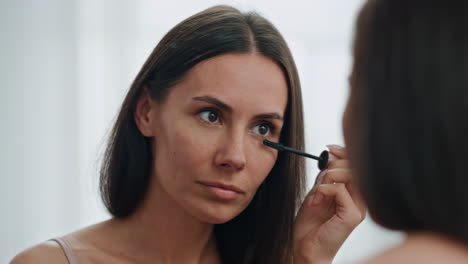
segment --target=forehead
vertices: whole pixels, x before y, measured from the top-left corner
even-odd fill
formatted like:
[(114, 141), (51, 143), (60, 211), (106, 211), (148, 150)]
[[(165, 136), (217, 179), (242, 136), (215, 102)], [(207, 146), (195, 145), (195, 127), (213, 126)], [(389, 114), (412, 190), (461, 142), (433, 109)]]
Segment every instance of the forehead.
[(288, 99), (288, 88), (286, 79), (283, 71), (279, 65), (272, 60), (264, 56), (257, 54), (250, 53), (246, 54), (226, 54), (217, 56), (201, 62), (192, 69), (186, 76), (182, 82), (174, 87), (174, 94), (181, 94), (191, 98), (194, 96), (207, 95), (213, 96), (234, 107), (248, 105), (257, 111), (277, 111), (283, 113), (286, 107)]

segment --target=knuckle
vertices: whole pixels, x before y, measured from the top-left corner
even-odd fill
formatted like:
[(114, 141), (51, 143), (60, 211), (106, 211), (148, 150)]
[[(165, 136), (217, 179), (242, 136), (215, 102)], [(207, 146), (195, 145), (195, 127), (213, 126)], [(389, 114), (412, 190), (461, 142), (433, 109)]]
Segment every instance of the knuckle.
[(336, 168), (334, 169), (330, 169), (325, 176), (328, 179), (326, 180), (331, 180), (334, 182), (347, 182), (351, 180), (351, 176), (350, 171), (349, 169), (341, 168)]

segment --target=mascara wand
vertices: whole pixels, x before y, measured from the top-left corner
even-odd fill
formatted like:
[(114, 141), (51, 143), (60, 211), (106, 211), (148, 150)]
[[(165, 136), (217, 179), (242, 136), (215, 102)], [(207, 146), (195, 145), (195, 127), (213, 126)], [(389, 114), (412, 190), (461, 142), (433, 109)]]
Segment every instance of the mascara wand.
[(298, 155), (299, 155), (317, 160), (318, 160), (318, 167), (321, 171), (322, 170), (326, 168), (328, 163), (329, 155), (328, 151), (323, 151), (320, 155), (319, 157), (303, 152), (299, 150), (282, 145), (283, 144), (273, 142), (265, 139), (264, 141), (263, 139), (263, 144), (272, 148), (276, 149), (280, 151), (286, 151), (294, 153)]

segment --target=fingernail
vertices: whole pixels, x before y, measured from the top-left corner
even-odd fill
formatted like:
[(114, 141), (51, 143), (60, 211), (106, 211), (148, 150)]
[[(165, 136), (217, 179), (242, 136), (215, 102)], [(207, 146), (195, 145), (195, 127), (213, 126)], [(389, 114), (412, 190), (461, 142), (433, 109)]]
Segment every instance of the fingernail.
[(329, 153), (329, 157), (328, 161), (330, 162), (331, 161), (338, 160), (338, 158), (334, 155), (331, 153)]
[(340, 150), (344, 148), (345, 147), (343, 147), (339, 145), (333, 144), (329, 144), (331, 145), (327, 145), (325, 146), (331, 150), (334, 149), (336, 150)]
[(313, 188), (318, 185), (322, 184), (323, 180), (324, 177), (328, 170), (324, 170), (320, 172), (317, 176), (314, 183)]

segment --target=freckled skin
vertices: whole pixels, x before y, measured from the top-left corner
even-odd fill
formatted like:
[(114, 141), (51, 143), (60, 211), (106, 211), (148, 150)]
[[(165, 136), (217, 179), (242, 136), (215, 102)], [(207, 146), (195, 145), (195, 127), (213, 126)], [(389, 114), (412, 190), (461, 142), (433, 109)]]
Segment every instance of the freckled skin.
[[(155, 164), (151, 187), (162, 191), (154, 195), (165, 195), (178, 207), (204, 222), (213, 223), (222, 223), (232, 219), (245, 209), (254, 196), (256, 191), (273, 167), (277, 157), (276, 151), (263, 145), (261, 136), (255, 133), (253, 129), (259, 122), (254, 117), (259, 114), (275, 112), (283, 116), (287, 105), (287, 83), (281, 68), (271, 60), (258, 54), (228, 54), (218, 56), (202, 62), (191, 70), (182, 82), (173, 87), (168, 97), (154, 112), (152, 129), (155, 139), (153, 146)], [(221, 124), (208, 123), (201, 119), (198, 111), (206, 107), (214, 107), (210, 103), (192, 100), (198, 96), (211, 96), (231, 107), (233, 111), (221, 111), (220, 116)], [(241, 189), (244, 193), (234, 200), (227, 201), (216, 199), (198, 181), (220, 182), (225, 184), (234, 185)], [(279, 129), (267, 138), (277, 142), (283, 122), (275, 119), (270, 121)]]

